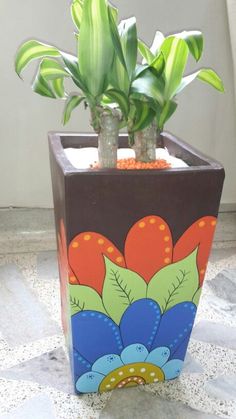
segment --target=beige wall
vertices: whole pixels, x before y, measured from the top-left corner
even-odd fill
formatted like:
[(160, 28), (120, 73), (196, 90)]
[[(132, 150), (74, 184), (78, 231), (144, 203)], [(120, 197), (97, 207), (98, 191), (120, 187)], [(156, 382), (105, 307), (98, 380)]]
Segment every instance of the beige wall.
[[(34, 37), (56, 45), (62, 49), (74, 51), (73, 27), (68, 8), (69, 0), (25, 0), (19, 1), (0, 0), (0, 40), (1, 46), (0, 75), (1, 106), (0, 119), (1, 141), (0, 164), (0, 206), (27, 206), (52, 207), (52, 201), (47, 143), (47, 130), (63, 130), (60, 122), (63, 103), (43, 98), (33, 93), (28, 84), (35, 66), (25, 72), (26, 83), (22, 83), (14, 73), (13, 58), (18, 45), (27, 38)], [(165, 32), (192, 28), (201, 29), (205, 34), (206, 41), (203, 65), (213, 66), (224, 78), (227, 94), (221, 95), (205, 85), (195, 82), (179, 99), (179, 109), (167, 128), (203, 151), (212, 155), (225, 165), (227, 177), (222, 202), (229, 203), (236, 202), (236, 130), (234, 118), (235, 112), (233, 93), (233, 73), (225, 1), (219, 0), (138, 0), (117, 0), (113, 2), (120, 7), (121, 16), (129, 16), (136, 14), (139, 26), (140, 37), (147, 41), (152, 40), (156, 27)], [(67, 130), (73, 131), (90, 131), (88, 114), (81, 107), (79, 111), (75, 111)], [(194, 68), (194, 62), (189, 66)]]

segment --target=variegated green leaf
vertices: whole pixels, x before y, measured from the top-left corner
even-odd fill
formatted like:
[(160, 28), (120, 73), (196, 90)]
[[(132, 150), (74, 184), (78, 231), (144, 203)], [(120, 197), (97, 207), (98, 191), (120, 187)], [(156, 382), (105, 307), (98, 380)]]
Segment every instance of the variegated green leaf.
[[(108, 10), (109, 20), (110, 24), (111, 34), (115, 50), (116, 54), (117, 54), (121, 64), (123, 65), (125, 71), (127, 71), (121, 43), (121, 41), (119, 33), (117, 26), (116, 21), (114, 18), (114, 13), (113, 15), (112, 10), (109, 6)], [(116, 56), (115, 59), (116, 61)]]
[(157, 55), (157, 56), (152, 62), (149, 66), (156, 70), (157, 76), (159, 76), (163, 73), (165, 66), (165, 60), (164, 55), (161, 51), (161, 53)]
[(118, 9), (110, 3), (108, 3), (108, 9), (112, 16), (115, 22), (116, 23), (117, 23), (118, 17)]
[(203, 36), (201, 32), (199, 31), (184, 31), (173, 35), (174, 36), (183, 39), (187, 44), (190, 52), (197, 62), (201, 57), (203, 49)]
[(66, 103), (63, 113), (63, 125), (65, 125), (69, 120), (71, 116), (72, 111), (85, 99), (85, 96), (84, 96), (73, 95), (69, 97)]
[(111, 101), (117, 103), (119, 106), (123, 114), (126, 118), (128, 117), (129, 109), (129, 101), (127, 97), (122, 91), (114, 89), (109, 89), (105, 94)]
[(164, 125), (167, 121), (173, 114), (175, 111), (177, 107), (177, 103), (172, 100), (168, 100), (170, 101), (167, 101), (161, 111), (160, 115), (157, 116), (158, 124), (158, 128), (161, 130), (163, 130)]
[(64, 62), (67, 70), (70, 74), (75, 84), (85, 93), (87, 92), (87, 89), (81, 76), (78, 63), (78, 59), (76, 56), (63, 52), (61, 52), (61, 55)]
[(133, 82), (131, 88), (131, 93), (138, 93), (143, 95), (148, 98), (155, 100), (161, 105), (165, 104), (164, 103), (163, 97), (164, 87), (164, 83), (161, 77), (159, 78), (153, 75), (149, 69), (145, 70), (147, 71), (142, 72), (140, 76), (136, 79)]
[(134, 71), (135, 71), (137, 60), (137, 52), (138, 44), (137, 37), (136, 18), (132, 16), (131, 18), (121, 21), (119, 25), (119, 31), (121, 42), (123, 54), (129, 78), (129, 80), (132, 80)]
[(114, 49), (111, 35), (107, 1), (105, 0), (84, 0), (83, 11), (83, 18), (80, 26), (79, 45), (79, 50), (78, 54), (79, 58), (80, 73), (89, 92), (93, 97), (97, 97), (103, 94), (107, 86), (107, 75), (109, 72), (113, 61), (114, 53)]
[(43, 96), (51, 98), (56, 98), (56, 95), (53, 90), (48, 83), (41, 75), (39, 70), (34, 80), (32, 86), (33, 91)]
[(138, 41), (138, 48), (140, 53), (143, 58), (143, 62), (141, 63), (145, 64), (146, 63), (150, 65), (153, 61), (155, 59), (155, 55), (153, 54), (149, 48), (143, 41), (139, 40)]
[(183, 75), (186, 65), (188, 57), (189, 50), (187, 45), (184, 40), (174, 37), (169, 37), (162, 43), (161, 50), (164, 55), (165, 61), (165, 67), (164, 71), (165, 81), (165, 88), (164, 95), (166, 100), (170, 100), (174, 95), (182, 79)]
[(134, 132), (142, 130), (148, 126), (153, 120), (155, 116), (155, 111), (150, 106), (148, 102), (140, 101), (135, 101), (137, 100), (133, 101), (134, 104), (136, 109), (134, 123), (130, 130), (130, 132)]
[(156, 32), (151, 48), (150, 49), (150, 50), (154, 56), (157, 56), (160, 52), (161, 46), (163, 43), (165, 39), (164, 35), (159, 31)]
[(59, 57), (60, 53), (58, 49), (52, 46), (50, 46), (35, 40), (30, 40), (21, 45), (17, 52), (17, 54), (15, 60), (15, 69), (16, 73), (20, 76), (21, 73), (24, 68), (33, 60), (45, 57)]
[(221, 92), (224, 92), (224, 87), (223, 83), (221, 79), (215, 71), (209, 68), (203, 68), (194, 73), (184, 77), (183, 78), (181, 82), (176, 91), (176, 95), (177, 94), (179, 93), (193, 81), (197, 78), (198, 79), (202, 81), (207, 83), (216, 89)]
[(72, 19), (77, 29), (79, 30), (80, 28), (82, 18), (83, 6), (83, 0), (73, 0), (71, 6), (71, 13)]
[[(33, 90), (37, 93), (46, 96), (54, 98), (57, 96), (61, 98), (65, 97), (63, 83), (64, 78), (70, 76), (66, 70), (56, 61), (52, 59), (48, 58), (44, 58), (41, 62), (39, 68), (38, 73), (33, 83)], [(50, 87), (50, 83), (52, 80), (52, 87)]]

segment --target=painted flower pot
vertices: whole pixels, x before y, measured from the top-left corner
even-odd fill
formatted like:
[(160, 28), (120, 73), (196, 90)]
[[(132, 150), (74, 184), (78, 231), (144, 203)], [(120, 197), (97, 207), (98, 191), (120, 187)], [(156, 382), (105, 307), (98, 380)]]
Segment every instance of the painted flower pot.
[[(167, 133), (163, 134), (162, 141), (173, 155), (183, 158), (190, 166), (185, 168), (159, 170), (79, 170), (74, 168), (66, 158), (64, 148), (96, 146), (97, 140), (95, 135), (85, 135), (50, 133), (49, 140), (56, 226), (62, 302), (62, 320), (69, 347), (73, 376), (76, 392), (81, 393), (102, 391), (148, 383), (154, 383), (178, 377), (182, 367), (197, 309), (215, 228), (225, 171), (220, 164), (208, 158)], [(120, 139), (120, 147), (127, 147), (127, 138), (124, 134)]]

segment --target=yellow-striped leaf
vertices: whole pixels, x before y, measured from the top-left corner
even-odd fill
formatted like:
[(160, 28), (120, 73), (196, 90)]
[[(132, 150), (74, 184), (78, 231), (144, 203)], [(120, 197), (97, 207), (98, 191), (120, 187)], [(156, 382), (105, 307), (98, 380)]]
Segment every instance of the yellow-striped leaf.
[(187, 45), (185, 41), (179, 38), (173, 37), (169, 37), (162, 43), (161, 50), (164, 55), (165, 61), (164, 78), (165, 76), (165, 85), (164, 96), (167, 101), (171, 99), (174, 95), (182, 79), (183, 75), (186, 65), (188, 57), (189, 50)]
[(140, 101), (135, 101), (137, 100), (133, 101), (133, 102), (136, 109), (134, 123), (130, 130), (130, 132), (134, 132), (142, 130), (148, 126), (153, 120), (155, 116), (155, 111), (149, 106), (148, 102)]
[(158, 127), (162, 132), (164, 125), (167, 121), (173, 114), (175, 111), (177, 107), (177, 103), (172, 100), (170, 100), (166, 102), (160, 113), (160, 114), (157, 115)]
[(73, 0), (71, 6), (71, 16), (74, 23), (77, 29), (79, 30), (80, 28), (82, 18), (83, 6), (83, 0)]
[(121, 21), (119, 25), (119, 31), (124, 58), (129, 78), (129, 80), (132, 80), (134, 72), (136, 67), (137, 59), (137, 54), (138, 44), (137, 37), (136, 18), (132, 16), (131, 18)]
[(177, 94), (179, 93), (193, 81), (197, 78), (198, 79), (209, 84), (217, 90), (221, 92), (224, 92), (224, 86), (222, 81), (218, 74), (213, 70), (209, 68), (203, 68), (194, 73), (187, 76), (183, 77), (181, 82), (176, 91), (176, 95)]
[(138, 48), (140, 53), (143, 58), (142, 64), (151, 64), (155, 58), (155, 56), (151, 51), (149, 48), (143, 41), (139, 40), (138, 41)]
[[(70, 76), (68, 72), (56, 61), (52, 59), (48, 58), (44, 58), (41, 62), (38, 71), (38, 73), (33, 83), (32, 87), (35, 92), (44, 96), (52, 97), (53, 98), (57, 96), (61, 98), (65, 97), (63, 82), (64, 78)], [(52, 80), (52, 86), (49, 85)]]
[(15, 69), (16, 73), (20, 76), (21, 73), (24, 68), (33, 60), (45, 57), (59, 57), (60, 53), (58, 49), (52, 46), (50, 46), (35, 40), (30, 40), (21, 45), (17, 52), (17, 54), (15, 60)]
[(72, 111), (85, 99), (85, 96), (73, 95), (71, 95), (68, 99), (65, 105), (65, 107), (63, 113), (63, 119), (62, 121), (64, 126), (67, 122), (68, 122), (71, 116)]
[(131, 93), (136, 93), (141, 94), (150, 99), (155, 100), (161, 105), (165, 104), (164, 103), (163, 95), (164, 89), (164, 83), (162, 78), (160, 77), (158, 78), (154, 75), (152, 73), (148, 68), (147, 70), (143, 71), (139, 77), (133, 81), (131, 88)]
[(204, 42), (202, 32), (194, 30), (196, 31), (185, 31), (172, 35), (174, 36), (183, 39), (187, 44), (190, 52), (197, 62), (201, 57), (203, 49), (203, 44)]
[(107, 75), (109, 72), (113, 61), (114, 49), (110, 30), (110, 26), (108, 14), (108, 6), (106, 0), (84, 0), (83, 11), (83, 18), (80, 25), (79, 44), (79, 50), (78, 54), (79, 58), (79, 63), (81, 75), (90, 94), (94, 97), (98, 97), (105, 92), (107, 85)]
[(106, 91), (105, 95), (113, 102), (118, 104), (122, 112), (126, 119), (128, 117), (129, 109), (129, 102), (127, 96), (121, 91), (114, 89), (110, 89)]

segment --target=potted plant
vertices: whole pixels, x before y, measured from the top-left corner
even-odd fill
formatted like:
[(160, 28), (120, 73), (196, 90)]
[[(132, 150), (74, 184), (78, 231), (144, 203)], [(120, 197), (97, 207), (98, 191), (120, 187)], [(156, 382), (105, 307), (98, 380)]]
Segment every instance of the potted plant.
[[(203, 48), (203, 37), (199, 31), (183, 32), (166, 37), (157, 31), (152, 47), (148, 47), (138, 38), (135, 17), (117, 24), (117, 10), (105, 0), (73, 0), (71, 7), (72, 16), (77, 29), (78, 55), (73, 56), (56, 48), (34, 40), (27, 41), (20, 47), (16, 57), (16, 70), (18, 75), (31, 60), (40, 59), (39, 69), (33, 84), (33, 90), (44, 96), (66, 100), (63, 116), (64, 123), (68, 122), (71, 113), (82, 101), (90, 110), (94, 134), (49, 133), (49, 139), (62, 302), (62, 321), (68, 343), (76, 392), (81, 393), (108, 390), (176, 378), (181, 370), (192, 328), (201, 291), (214, 232), (225, 172), (221, 165), (169, 134), (163, 132), (163, 126), (176, 109), (176, 95), (197, 77), (223, 92), (223, 83), (212, 69), (202, 69), (188, 76), (183, 76), (189, 52), (198, 62)], [(76, 169), (66, 157), (65, 148), (81, 148), (98, 146), (98, 165), (87, 169)], [(161, 163), (162, 170), (157, 170), (156, 147), (160, 142), (171, 154), (181, 158), (187, 163), (186, 167), (172, 168), (165, 162)], [(124, 161), (122, 166), (117, 165), (117, 148), (134, 147), (136, 159)], [(71, 94), (66, 93), (63, 82), (70, 77), (79, 91)], [(144, 59), (141, 65), (136, 62), (138, 47)], [(128, 135), (119, 135), (120, 127), (127, 127)]]

